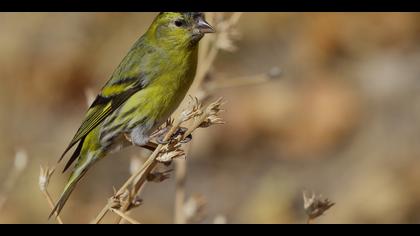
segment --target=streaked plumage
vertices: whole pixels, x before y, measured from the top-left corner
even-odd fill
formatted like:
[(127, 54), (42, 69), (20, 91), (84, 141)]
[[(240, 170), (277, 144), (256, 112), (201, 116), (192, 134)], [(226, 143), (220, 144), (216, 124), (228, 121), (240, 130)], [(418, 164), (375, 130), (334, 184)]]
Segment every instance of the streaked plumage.
[(110, 153), (130, 144), (123, 135), (128, 135), (134, 144), (141, 146), (147, 144), (149, 135), (168, 118), (177, 107), (185, 96), (194, 78), (197, 64), (198, 43), (205, 33), (209, 33), (214, 30), (205, 22), (203, 13), (176, 13), (160, 13), (155, 19), (147, 31), (132, 47), (89, 108), (81, 125), (60, 159), (61, 160), (70, 149), (77, 144), (75, 151), (65, 166), (64, 171), (68, 169), (72, 163), (76, 162), (73, 170), (61, 196), (50, 216), (55, 213), (59, 214), (66, 201), (79, 180), (94, 163)]

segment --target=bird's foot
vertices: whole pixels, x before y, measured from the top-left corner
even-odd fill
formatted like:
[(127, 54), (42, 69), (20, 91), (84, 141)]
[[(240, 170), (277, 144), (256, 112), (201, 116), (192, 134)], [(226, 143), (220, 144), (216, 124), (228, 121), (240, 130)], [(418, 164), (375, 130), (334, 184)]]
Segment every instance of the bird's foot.
[[(172, 141), (170, 140), (174, 140), (179, 136), (184, 136), (188, 129), (184, 127), (179, 127), (171, 136), (169, 140), (170, 141), (164, 141), (164, 139), (168, 131), (160, 135), (156, 138), (156, 142), (159, 144), (167, 144)], [(180, 143), (187, 143), (191, 141), (192, 140), (192, 136), (190, 133), (187, 137), (180, 141)]]
[(168, 132), (171, 127), (172, 126), (164, 126), (164, 127), (159, 129), (150, 135), (150, 138), (153, 138), (163, 136)]

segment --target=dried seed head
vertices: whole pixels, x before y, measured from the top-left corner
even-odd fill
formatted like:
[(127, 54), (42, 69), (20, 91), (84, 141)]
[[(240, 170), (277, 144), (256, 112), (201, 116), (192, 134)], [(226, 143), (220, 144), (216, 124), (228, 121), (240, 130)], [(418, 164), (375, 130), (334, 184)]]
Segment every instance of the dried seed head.
[(160, 153), (161, 154), (173, 151), (180, 149), (181, 149), (181, 143), (177, 142), (181, 139), (177, 137), (176, 138), (174, 142), (170, 142), (166, 144), (161, 148)]
[(309, 218), (310, 219), (314, 219), (322, 215), (323, 214), (330, 208), (336, 204), (327, 199), (328, 198), (323, 199), (321, 195), (316, 196), (314, 192), (309, 198), (304, 190), (303, 194), (304, 206), (305, 211)]
[(185, 152), (181, 149), (180, 148), (176, 148), (176, 149), (170, 151), (164, 152), (160, 152), (157, 158), (155, 159), (159, 162), (164, 163), (170, 163), (173, 159), (185, 156)]
[[(118, 194), (119, 193), (115, 193), (114, 196), (109, 200), (110, 202), (110, 207), (116, 209), (122, 208), (120, 207), (125, 204), (122, 204), (126, 202), (130, 199), (130, 193), (128, 189), (125, 189), (122, 193)], [(114, 191), (115, 192), (115, 188)]]
[(39, 183), (39, 187), (41, 191), (45, 192), (47, 189), (49, 182), (49, 181), (51, 177), (54, 172), (54, 169), (50, 169), (47, 167), (44, 169), (41, 165), (40, 168)]
[(221, 108), (222, 105), (224, 105), (224, 103), (222, 103), (223, 98), (219, 98), (214, 102), (208, 105), (205, 112), (207, 116), (216, 115), (220, 112), (223, 111)]
[(204, 114), (205, 116), (202, 122), (202, 123), (198, 126), (203, 128), (208, 127), (215, 124), (224, 124), (225, 122), (217, 115), (224, 110), (221, 109), (221, 106), (225, 103), (222, 103), (222, 98), (219, 98), (219, 99), (209, 105), (206, 109)]
[(204, 128), (208, 127), (212, 125), (221, 124), (225, 124), (225, 121), (221, 118), (217, 116), (213, 115), (212, 115), (210, 116), (209, 116), (203, 120), (203, 121), (199, 126), (199, 127)]
[(203, 113), (201, 108), (202, 108), (201, 104), (198, 99), (199, 98), (195, 97), (189, 96), (189, 101), (187, 109), (184, 110), (181, 114), (181, 121), (184, 122), (199, 116)]

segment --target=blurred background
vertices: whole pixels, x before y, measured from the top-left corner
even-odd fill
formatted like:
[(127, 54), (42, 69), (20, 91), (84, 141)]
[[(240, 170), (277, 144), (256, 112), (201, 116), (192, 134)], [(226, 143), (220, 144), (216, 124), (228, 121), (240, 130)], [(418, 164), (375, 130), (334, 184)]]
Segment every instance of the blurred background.
[[(314, 223), (420, 223), (420, 14), (398, 13), (243, 13), (237, 25), (238, 39), (235, 43), (237, 50), (219, 54), (213, 67), (214, 77), (233, 78), (264, 73), (277, 66), (283, 72), (280, 78), (262, 84), (220, 90), (217, 94), (227, 101), (223, 116), (227, 124), (199, 130), (195, 133), (188, 157), (187, 194), (205, 202), (203, 216), (195, 223), (305, 223), (306, 217), (303, 207), (302, 190), (321, 194), (337, 204)], [(56, 223), (47, 219), (50, 209), (38, 186), (39, 166), (54, 165), (79, 126), (87, 107), (86, 100), (87, 94), (97, 93), (136, 39), (146, 30), (156, 13), (0, 13), (0, 131), (0, 223)], [(62, 212), (63, 221), (67, 223), (86, 223), (93, 219), (111, 194), (130, 176), (129, 167), (133, 157), (146, 158), (148, 152), (135, 148), (129, 148), (100, 161), (80, 183)], [(175, 185), (173, 177), (161, 183), (148, 183), (143, 192), (143, 205), (133, 211), (132, 217), (143, 223), (173, 223)], [(55, 200), (61, 192), (69, 173), (61, 174), (62, 162), (50, 182), (49, 191)], [(110, 215), (104, 222), (114, 222)]]

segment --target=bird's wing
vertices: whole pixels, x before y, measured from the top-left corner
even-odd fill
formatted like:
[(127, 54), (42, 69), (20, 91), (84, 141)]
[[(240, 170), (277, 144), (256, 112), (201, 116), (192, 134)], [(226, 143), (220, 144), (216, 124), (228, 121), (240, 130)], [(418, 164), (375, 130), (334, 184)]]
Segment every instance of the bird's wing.
[(144, 84), (142, 83), (143, 79), (140, 76), (122, 79), (119, 80), (113, 83), (106, 84), (99, 95), (96, 98), (89, 108), (86, 114), (85, 118), (83, 122), (68, 146), (58, 161), (61, 161), (67, 152), (77, 143), (81, 140), (107, 117), (119, 107), (130, 97), (135, 93), (142, 89)]

